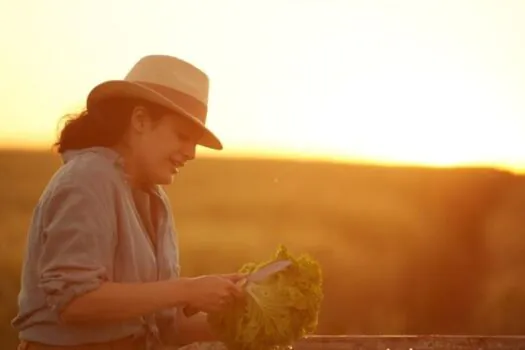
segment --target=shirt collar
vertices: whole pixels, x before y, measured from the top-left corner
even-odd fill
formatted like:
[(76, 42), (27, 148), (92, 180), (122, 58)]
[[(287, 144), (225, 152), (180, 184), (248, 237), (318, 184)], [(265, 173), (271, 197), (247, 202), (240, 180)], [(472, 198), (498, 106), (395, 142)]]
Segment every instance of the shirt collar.
[[(124, 161), (123, 157), (116, 151), (114, 149), (106, 147), (97, 146), (76, 150), (69, 150), (65, 151), (62, 155), (62, 159), (65, 164), (70, 161), (77, 156), (87, 153), (96, 153), (101, 155), (112, 162), (122, 173), (124, 175), (125, 181), (129, 183), (128, 179), (129, 175), (125, 172)], [(161, 195), (159, 186), (154, 184), (150, 186), (145, 190), (159, 196)]]
[(116, 151), (110, 148), (96, 146), (98, 147), (90, 147), (82, 149), (74, 150), (68, 150), (62, 154), (62, 159), (65, 164), (70, 161), (77, 156), (82, 154), (89, 153), (96, 153), (101, 155), (108, 159), (116, 165), (120, 166), (123, 170), (124, 161), (121, 155)]

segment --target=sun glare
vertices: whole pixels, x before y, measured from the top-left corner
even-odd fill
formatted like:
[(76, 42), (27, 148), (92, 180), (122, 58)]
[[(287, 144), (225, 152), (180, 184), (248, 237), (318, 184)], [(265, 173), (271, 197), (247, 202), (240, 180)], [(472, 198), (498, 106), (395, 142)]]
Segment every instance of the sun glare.
[[(239, 155), (318, 158), (386, 163), (404, 163), (440, 166), (475, 164), (520, 168), (525, 161), (525, 107), (522, 96), (525, 92), (525, 50), (521, 44), (525, 26), (513, 19), (523, 6), (518, 2), (508, 8), (482, 3), (457, 2), (446, 5), (406, 0), (394, 5), (337, 1), (260, 3), (206, 2), (207, 12), (191, 2), (154, 7), (145, 3), (127, 6), (114, 5), (101, 14), (96, 6), (85, 3), (80, 10), (70, 2), (58, 1), (38, 6), (31, 13), (14, 3), (4, 10), (12, 13), (10, 25), (18, 32), (19, 41), (10, 41), (0, 67), (3, 112), (0, 116), (0, 146), (48, 146), (53, 142), (60, 116), (76, 108), (91, 86), (103, 80), (121, 77), (139, 56), (146, 54), (161, 53), (178, 55), (205, 69), (211, 78), (209, 126), (223, 139), (226, 151), (218, 153), (201, 150), (204, 155)], [(96, 29), (90, 25), (89, 16), (98, 17)], [(34, 26), (22, 26), (18, 16)], [(19, 42), (29, 42), (31, 53)], [(145, 25), (136, 26), (137, 15)], [(48, 21), (56, 13), (64, 14)], [(80, 12), (86, 16), (68, 15)]]

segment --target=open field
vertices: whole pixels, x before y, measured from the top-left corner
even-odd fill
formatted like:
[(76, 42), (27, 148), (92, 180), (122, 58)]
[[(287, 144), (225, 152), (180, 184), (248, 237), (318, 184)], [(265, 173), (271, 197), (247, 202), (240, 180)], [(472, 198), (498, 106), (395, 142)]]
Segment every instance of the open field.
[[(444, 333), (525, 334), (525, 284), (525, 178), (509, 173), (487, 169), (430, 169), (379, 167), (336, 164), (261, 160), (201, 159), (188, 166), (169, 189), (180, 237), (183, 275), (233, 271), (245, 262), (267, 258), (279, 243), (284, 243), (296, 252), (308, 252), (322, 263), (325, 279), (325, 299), (318, 332), (326, 334), (355, 333), (377, 334), (426, 333)], [(2, 274), (0, 293), (0, 343), (7, 348), (15, 345), (16, 335), (8, 324), (16, 310), (20, 263), (28, 224), (33, 207), (48, 179), (60, 164), (59, 158), (49, 153), (29, 153), (0, 151), (0, 267)]]

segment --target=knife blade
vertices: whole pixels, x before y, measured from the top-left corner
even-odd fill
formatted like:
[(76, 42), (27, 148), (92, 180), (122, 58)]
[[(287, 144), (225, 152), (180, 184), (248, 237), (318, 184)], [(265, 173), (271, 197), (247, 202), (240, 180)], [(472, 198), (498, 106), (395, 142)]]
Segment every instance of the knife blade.
[(256, 271), (250, 274), (246, 278), (246, 282), (259, 282), (269, 277), (274, 274), (279, 272), (287, 268), (291, 264), (291, 260), (281, 260), (270, 263)]

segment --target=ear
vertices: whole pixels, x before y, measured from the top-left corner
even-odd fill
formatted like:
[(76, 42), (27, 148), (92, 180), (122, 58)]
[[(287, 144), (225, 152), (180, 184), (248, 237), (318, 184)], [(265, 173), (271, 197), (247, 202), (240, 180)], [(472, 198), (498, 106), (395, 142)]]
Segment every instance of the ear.
[(130, 121), (130, 125), (132, 129), (139, 133), (142, 133), (150, 128), (151, 120), (150, 120), (148, 112), (146, 108), (142, 106), (136, 106), (132, 111)]

